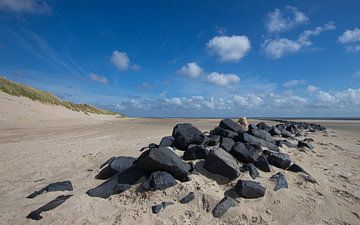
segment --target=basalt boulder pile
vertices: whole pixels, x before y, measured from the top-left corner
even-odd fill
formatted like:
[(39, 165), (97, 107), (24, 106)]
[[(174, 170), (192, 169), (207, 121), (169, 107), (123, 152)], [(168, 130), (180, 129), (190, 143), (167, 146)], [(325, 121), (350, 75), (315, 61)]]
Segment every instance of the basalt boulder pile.
[[(278, 121), (282, 123), (270, 126), (263, 122), (256, 125), (251, 124), (244, 128), (245, 122), (237, 123), (230, 119), (222, 119), (218, 126), (208, 132), (203, 132), (189, 123), (177, 124), (173, 129), (172, 135), (163, 137), (159, 144), (151, 143), (137, 159), (123, 156), (112, 158), (102, 165), (102, 169), (96, 177), (98, 179), (107, 179), (104, 183), (88, 191), (88, 196), (106, 198), (114, 194), (118, 194), (128, 189), (133, 185), (141, 183), (142, 191), (151, 191), (162, 190), (176, 185), (180, 182), (190, 181), (189, 174), (197, 173), (195, 164), (202, 162), (203, 167), (208, 173), (222, 176), (230, 182), (237, 180), (234, 190), (240, 198), (262, 198), (266, 193), (266, 188), (255, 179), (259, 176), (259, 170), (263, 172), (271, 172), (271, 166), (297, 173), (301, 173), (311, 177), (301, 166), (293, 163), (289, 155), (282, 152), (280, 147), (284, 146), (300, 149), (314, 149), (313, 139), (297, 139), (305, 132), (325, 131), (325, 127), (319, 125), (299, 122)], [(221, 217), (227, 209), (235, 205), (235, 201), (228, 195), (214, 209), (213, 213), (214, 217)], [(271, 181), (275, 182), (274, 191), (289, 187), (284, 174), (280, 172), (271, 176)], [(185, 204), (192, 200), (196, 194), (192, 192), (185, 199), (180, 200), (180, 203)], [(253, 180), (237, 179), (244, 172), (248, 172)], [(153, 206), (153, 212), (158, 213), (162, 208), (161, 204)]]

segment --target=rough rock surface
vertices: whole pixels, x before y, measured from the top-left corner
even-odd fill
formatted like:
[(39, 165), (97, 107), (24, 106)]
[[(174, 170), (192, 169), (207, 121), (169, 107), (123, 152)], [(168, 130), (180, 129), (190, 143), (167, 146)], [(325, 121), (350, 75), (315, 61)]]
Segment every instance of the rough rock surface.
[(212, 213), (215, 218), (219, 218), (223, 216), (227, 211), (229, 208), (234, 207), (235, 207), (236, 203), (235, 200), (230, 197), (226, 196), (225, 196), (214, 208)]
[(239, 180), (236, 185), (235, 188), (236, 192), (242, 197), (251, 199), (254, 198), (259, 198), (264, 196), (266, 191), (266, 188), (260, 185), (260, 183), (253, 181), (243, 180)]
[(208, 171), (212, 173), (221, 175), (230, 179), (234, 179), (240, 175), (240, 171), (239, 166), (234, 158), (228, 153), (226, 151), (219, 148), (218, 148), (211, 150), (207, 156), (204, 166)]
[(290, 166), (291, 162), (290, 156), (288, 154), (284, 153), (275, 152), (271, 152), (268, 156), (267, 159), (270, 165), (271, 165), (275, 166), (279, 168), (286, 169)]
[(201, 144), (204, 140), (205, 137), (202, 132), (191, 124), (189, 123), (185, 123), (181, 124), (178, 124), (174, 127), (172, 135), (175, 138), (176, 144), (179, 149), (186, 150), (189, 145), (192, 144)]
[(224, 119), (220, 121), (219, 126), (220, 127), (224, 129), (232, 131), (236, 133), (243, 132), (244, 132), (243, 128), (237, 123), (230, 119)]
[(271, 170), (270, 166), (265, 156), (264, 155), (260, 155), (256, 162), (254, 164), (257, 168), (264, 172), (270, 172)]
[(286, 188), (286, 189), (288, 188), (288, 184), (286, 179), (284, 175), (280, 172), (277, 173), (271, 176), (270, 180), (275, 181), (276, 181), (276, 186), (274, 187), (274, 191), (277, 191), (282, 188)]
[(175, 152), (165, 147), (158, 147), (160, 148), (151, 149), (141, 154), (138, 160), (137, 165), (142, 168), (146, 170), (153, 171), (163, 170), (169, 173), (177, 179), (182, 180), (186, 178), (191, 168), (189, 164), (185, 163)]
[(158, 190), (163, 190), (167, 188), (171, 187), (177, 184), (177, 183), (174, 177), (170, 174), (164, 171), (155, 171), (157, 172), (153, 172), (150, 176), (143, 184), (143, 188), (146, 190), (153, 190), (151, 191)]
[(114, 157), (109, 160), (104, 164), (103, 165), (102, 170), (94, 177), (97, 179), (107, 179), (111, 177), (120, 172), (120, 173), (124, 171), (132, 166), (135, 160), (135, 158), (133, 157), (119, 156), (121, 157)]
[(207, 153), (208, 155), (209, 150), (204, 147), (205, 146), (197, 145), (189, 145), (189, 146), (188, 150), (185, 151), (183, 155), (183, 159), (186, 160), (204, 159), (206, 159)]
[(193, 200), (195, 198), (195, 194), (194, 192), (190, 192), (189, 194), (182, 198), (179, 202), (182, 204), (186, 204)]
[(221, 141), (219, 147), (223, 149), (228, 152), (230, 152), (232, 148), (232, 146), (236, 143), (232, 140), (234, 139), (223, 137), (222, 136)]
[(159, 145), (161, 147), (174, 147), (175, 145), (175, 138), (172, 136), (166, 136), (162, 138)]
[(236, 142), (233, 146), (231, 150), (231, 154), (240, 161), (245, 163), (248, 162), (253, 162), (257, 161), (259, 155), (259, 151), (249, 144), (248, 143)]

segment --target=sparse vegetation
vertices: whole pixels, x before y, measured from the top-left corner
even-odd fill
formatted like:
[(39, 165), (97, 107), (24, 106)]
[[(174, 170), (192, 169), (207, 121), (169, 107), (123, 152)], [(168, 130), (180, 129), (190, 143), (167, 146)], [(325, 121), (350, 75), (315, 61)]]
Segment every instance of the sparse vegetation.
[(0, 76), (0, 90), (8, 94), (16, 96), (22, 96), (27, 97), (33, 100), (42, 102), (43, 103), (48, 104), (61, 105), (71, 110), (80, 112), (89, 113), (99, 114), (112, 115), (119, 115), (121, 114), (107, 110), (103, 109), (99, 109), (93, 106), (86, 104), (76, 104), (71, 102), (63, 101), (54, 95), (50, 93), (40, 90), (21, 84), (8, 80)]

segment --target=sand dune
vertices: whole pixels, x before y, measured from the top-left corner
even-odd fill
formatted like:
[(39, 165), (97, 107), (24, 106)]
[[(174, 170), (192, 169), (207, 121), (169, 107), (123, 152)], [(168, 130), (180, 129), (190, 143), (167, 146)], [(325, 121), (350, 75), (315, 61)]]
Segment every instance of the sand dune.
[[(216, 126), (220, 120), (202, 119), (153, 119), (131, 118), (117, 119), (110, 116), (87, 115), (56, 106), (45, 105), (23, 98), (10, 96), (0, 92), (0, 220), (0, 224), (207, 224), (360, 224), (360, 123), (356, 122), (355, 128), (346, 129), (347, 125), (341, 121), (336, 121), (338, 128), (332, 124), (327, 134), (309, 134), (316, 142), (315, 152), (304, 153), (284, 147), (282, 151), (290, 154), (293, 160), (301, 165), (318, 181), (318, 185), (306, 182), (298, 175), (287, 171), (283, 171), (289, 183), (289, 189), (282, 189), (277, 192), (272, 191), (274, 184), (269, 181), (270, 176), (280, 170), (273, 167), (273, 172), (260, 174), (259, 180), (268, 190), (264, 198), (253, 200), (237, 198), (237, 206), (231, 209), (220, 219), (213, 218), (212, 214), (204, 209), (204, 202), (208, 202), (211, 209), (223, 196), (225, 191), (229, 190), (234, 183), (222, 185), (204, 176), (191, 175), (192, 180), (163, 191), (143, 193), (136, 192), (136, 186), (119, 195), (115, 195), (108, 199), (91, 198), (85, 194), (87, 190), (101, 183), (93, 178), (99, 170), (99, 165), (111, 157), (121, 155), (138, 156), (140, 148), (152, 142), (158, 143), (162, 137), (170, 134), (174, 125), (180, 122), (190, 122), (202, 130), (209, 130)], [(34, 199), (26, 199), (27, 195), (54, 181), (71, 180), (74, 186), (73, 197), (54, 210), (41, 214), (45, 217), (39, 221), (25, 219), (28, 213), (64, 193), (46, 193)], [(176, 203), (157, 215), (151, 214), (151, 206), (162, 201), (172, 201)], [(178, 200), (190, 191), (194, 191), (196, 195), (195, 200), (185, 205), (178, 204)], [(247, 173), (240, 176), (244, 179), (251, 179)]]

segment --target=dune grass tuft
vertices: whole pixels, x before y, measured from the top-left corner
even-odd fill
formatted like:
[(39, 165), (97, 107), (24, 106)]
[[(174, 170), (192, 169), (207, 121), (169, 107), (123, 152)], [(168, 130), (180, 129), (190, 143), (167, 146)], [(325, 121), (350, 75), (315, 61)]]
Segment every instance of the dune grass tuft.
[(63, 101), (54, 95), (50, 93), (40, 90), (21, 84), (14, 82), (0, 76), (0, 90), (8, 94), (16, 96), (22, 96), (27, 97), (35, 101), (38, 101), (47, 104), (61, 105), (71, 110), (80, 112), (89, 113), (99, 114), (112, 115), (121, 115), (118, 113), (103, 109), (99, 109), (93, 106), (86, 104), (76, 104), (71, 102)]

